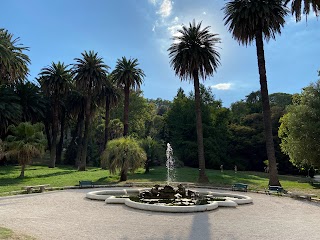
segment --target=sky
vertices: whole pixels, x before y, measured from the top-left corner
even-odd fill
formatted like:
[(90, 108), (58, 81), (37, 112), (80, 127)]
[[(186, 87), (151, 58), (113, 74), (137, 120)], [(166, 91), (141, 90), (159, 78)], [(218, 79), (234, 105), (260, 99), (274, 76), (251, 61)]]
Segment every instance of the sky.
[[(194, 20), (198, 22), (202, 21), (202, 27), (210, 26), (210, 31), (221, 38), (221, 43), (217, 44), (217, 48), (221, 56), (221, 64), (214, 75), (203, 82), (206, 87), (210, 87), (216, 99), (220, 99), (225, 107), (229, 107), (231, 103), (244, 99), (250, 92), (259, 90), (259, 78), (255, 45), (247, 46), (240, 45), (234, 40), (224, 24), (224, 14), (222, 9), (226, 1), (221, 0), (111, 0), (1, 0), (0, 28), (5, 28), (16, 37), (20, 38), (20, 43), (30, 48), (27, 53), (31, 60), (29, 80), (34, 82), (41, 69), (59, 61), (69, 64), (75, 63), (74, 58), (81, 58), (81, 52), (93, 50), (102, 58), (112, 71), (116, 65), (116, 61), (124, 56), (128, 58), (138, 58), (139, 66), (146, 74), (142, 88), (144, 97), (154, 99), (159, 98), (171, 100), (176, 96), (178, 88), (182, 87), (188, 94), (193, 88), (193, 84), (187, 81), (182, 81), (176, 76), (170, 65), (170, 61), (167, 50), (173, 42), (172, 37), (182, 25), (187, 25)], [(276, 40), (265, 41), (265, 53), (269, 93), (283, 92), (288, 93), (300, 93), (302, 88), (319, 79), (317, 72), (320, 68), (320, 22), (312, 13), (306, 22), (304, 17), (298, 24), (290, 14), (286, 19), (286, 23), (281, 34), (276, 36)]]

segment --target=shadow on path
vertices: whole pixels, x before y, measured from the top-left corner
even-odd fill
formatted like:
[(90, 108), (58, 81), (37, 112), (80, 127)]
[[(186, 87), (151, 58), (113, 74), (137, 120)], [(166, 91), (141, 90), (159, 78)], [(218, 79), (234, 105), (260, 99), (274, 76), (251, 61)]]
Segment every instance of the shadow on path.
[(199, 239), (204, 240), (211, 240), (210, 231), (211, 225), (210, 227), (208, 216), (208, 212), (204, 212), (202, 213), (196, 213), (194, 216), (192, 226), (189, 237), (188, 239), (191, 240)]

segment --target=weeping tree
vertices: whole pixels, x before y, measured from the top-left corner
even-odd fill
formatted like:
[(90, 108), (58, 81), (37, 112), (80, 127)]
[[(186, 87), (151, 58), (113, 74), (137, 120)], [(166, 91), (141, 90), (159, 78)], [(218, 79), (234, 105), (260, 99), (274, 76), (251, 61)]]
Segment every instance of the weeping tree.
[(223, 9), (225, 14), (224, 19), (229, 31), (232, 33), (234, 39), (243, 45), (247, 45), (255, 42), (256, 46), (258, 65), (260, 80), (260, 87), (262, 102), (264, 127), (265, 131), (266, 147), (269, 164), (269, 185), (280, 185), (277, 168), (272, 131), (271, 113), (268, 93), (266, 69), (264, 50), (264, 40), (268, 41), (272, 38), (275, 39), (275, 35), (281, 33), (281, 29), (285, 22), (285, 17), (287, 14), (287, 10), (283, 5), (282, 0), (257, 0), (253, 1), (243, 0), (234, 0), (227, 3)]
[(120, 181), (127, 181), (127, 174), (129, 170), (132, 172), (143, 166), (147, 158), (145, 151), (140, 146), (138, 142), (134, 139), (130, 137), (124, 137), (108, 141), (107, 145), (105, 150), (101, 156), (101, 161), (107, 163), (108, 168), (113, 175), (118, 171), (120, 171)]
[(43, 156), (46, 144), (46, 140), (43, 131), (44, 127), (42, 123), (33, 124), (26, 122), (21, 122), (18, 126), (10, 125), (9, 128), (10, 135), (8, 135), (4, 143), (4, 155), (10, 157), (16, 157), (18, 161), (21, 166), (21, 170), (20, 177), (23, 179), (26, 165), (30, 163), (33, 158), (39, 156)]
[(199, 182), (209, 182), (205, 172), (205, 162), (204, 151), (203, 134), (202, 123), (201, 106), (200, 85), (199, 80), (201, 77), (204, 81), (208, 77), (213, 75), (220, 63), (220, 55), (217, 50), (216, 44), (220, 42), (220, 39), (217, 34), (210, 33), (209, 29), (210, 27), (201, 28), (201, 22), (196, 24), (195, 19), (193, 22), (179, 30), (180, 35), (173, 37), (174, 41), (169, 49), (169, 56), (171, 59), (170, 63), (176, 74), (182, 80), (192, 80), (194, 85), (195, 99), (196, 125), (197, 135), (199, 170)]

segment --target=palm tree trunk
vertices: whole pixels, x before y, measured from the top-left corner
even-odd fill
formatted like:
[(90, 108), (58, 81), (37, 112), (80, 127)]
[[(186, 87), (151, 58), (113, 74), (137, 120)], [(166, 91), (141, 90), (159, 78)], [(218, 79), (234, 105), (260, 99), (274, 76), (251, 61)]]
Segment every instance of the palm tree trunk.
[(127, 172), (126, 171), (122, 169), (120, 175), (120, 181), (126, 181), (127, 179)]
[(269, 162), (269, 185), (274, 185), (281, 186), (278, 177), (277, 164), (276, 162), (274, 146), (272, 130), (271, 113), (269, 101), (266, 72), (264, 52), (264, 47), (263, 40), (262, 31), (256, 31), (256, 44), (258, 63), (260, 82), (262, 100), (263, 114), (265, 133), (267, 154)]
[(79, 168), (80, 167), (81, 157), (82, 149), (82, 145), (84, 122), (84, 114), (82, 110), (78, 115), (76, 131), (75, 136), (74, 142), (75, 141), (77, 147), (76, 148), (76, 152), (75, 167)]
[(63, 107), (61, 117), (60, 136), (60, 138), (57, 146), (57, 150), (56, 163), (59, 163), (59, 165), (62, 161), (62, 157), (63, 143), (64, 137), (65, 121), (65, 110)]
[(27, 165), (23, 164), (21, 165), (21, 169), (20, 176), (18, 177), (23, 178), (24, 178), (25, 174), (24, 175), (25, 170), (25, 166)]
[(209, 182), (207, 175), (206, 177), (205, 168), (204, 145), (203, 140), (202, 117), (201, 108), (200, 90), (199, 86), (199, 82), (198, 71), (194, 69), (193, 76), (194, 81), (195, 99), (195, 105), (196, 119), (197, 139), (198, 150), (199, 170), (199, 177), (198, 181), (201, 183), (205, 183)]
[(52, 132), (52, 139), (50, 153), (50, 157), (49, 168), (54, 168), (55, 166), (56, 158), (57, 144), (57, 140), (58, 122), (59, 119), (58, 114), (58, 106), (57, 102), (55, 102), (53, 107), (54, 109), (53, 115)]
[(110, 114), (110, 102), (108, 97), (106, 100), (105, 118), (105, 133), (104, 146), (105, 148), (108, 141), (109, 135), (109, 130)]
[(86, 103), (85, 116), (84, 134), (83, 136), (81, 158), (80, 165), (78, 170), (80, 171), (84, 171), (86, 170), (86, 166), (87, 150), (89, 139), (89, 132), (91, 116), (91, 96), (88, 96)]
[(128, 126), (129, 116), (129, 96), (130, 90), (129, 85), (125, 85), (124, 90), (125, 97), (124, 102), (124, 133), (123, 135), (124, 137), (128, 135), (128, 131), (129, 125)]
[[(105, 134), (104, 145), (104, 149), (106, 149), (107, 141), (108, 143), (109, 131), (110, 114), (110, 102), (108, 97), (106, 97), (106, 101), (105, 105), (106, 103), (105, 116)], [(107, 162), (105, 161), (101, 161), (101, 168), (103, 169), (107, 169)]]

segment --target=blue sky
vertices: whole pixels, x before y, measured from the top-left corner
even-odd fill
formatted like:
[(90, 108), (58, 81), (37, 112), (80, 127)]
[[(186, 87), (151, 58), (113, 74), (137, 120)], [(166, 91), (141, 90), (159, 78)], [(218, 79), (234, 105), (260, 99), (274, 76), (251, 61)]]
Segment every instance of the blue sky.
[[(117, 60), (123, 56), (137, 58), (146, 75), (142, 89), (146, 98), (160, 98), (172, 100), (177, 93), (177, 89), (181, 87), (187, 92), (192, 91), (193, 85), (188, 82), (181, 82), (170, 67), (167, 50), (172, 42), (171, 37), (182, 24), (186, 25), (194, 19), (198, 22), (202, 21), (203, 26), (211, 26), (211, 32), (218, 34), (222, 41), (218, 46), (221, 57), (221, 64), (214, 76), (207, 79), (204, 84), (211, 87), (216, 98), (222, 100), (224, 106), (228, 107), (233, 102), (243, 99), (251, 92), (259, 89), (259, 79), (255, 46), (240, 46), (232, 37), (223, 23), (223, 13), (221, 9), (226, 1), (220, 0), (179, 0), (173, 1), (167, 0), (55, 0), (1, 0), (0, 27), (8, 29), (12, 33), (26, 46), (30, 47), (28, 54), (31, 60), (29, 81), (33, 81), (43, 67), (47, 66), (54, 62), (61, 61), (67, 64), (74, 63), (74, 58), (79, 58), (84, 50), (94, 50), (104, 59), (106, 64), (113, 70)], [(308, 17), (308, 23), (304, 20), (298, 23), (289, 15), (281, 35), (265, 44), (265, 51), (269, 93), (279, 92), (298, 93), (306, 86), (318, 79), (317, 72), (320, 68), (320, 23), (313, 14)]]

